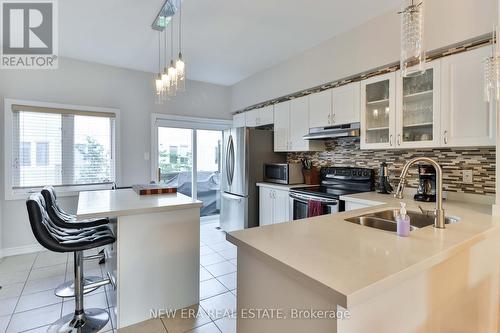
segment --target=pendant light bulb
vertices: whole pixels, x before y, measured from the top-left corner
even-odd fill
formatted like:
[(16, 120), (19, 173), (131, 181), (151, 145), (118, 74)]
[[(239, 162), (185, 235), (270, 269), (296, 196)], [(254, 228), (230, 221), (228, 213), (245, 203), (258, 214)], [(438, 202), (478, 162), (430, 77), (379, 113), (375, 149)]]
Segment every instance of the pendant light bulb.
[(168, 69), (168, 74), (170, 78), (170, 85), (175, 91), (177, 84), (177, 71), (173, 60), (171, 60), (170, 65)]
[(185, 64), (182, 58), (182, 54), (183, 53), (179, 52), (179, 56), (177, 62), (176, 61), (177, 81), (177, 90), (181, 92), (185, 92)]

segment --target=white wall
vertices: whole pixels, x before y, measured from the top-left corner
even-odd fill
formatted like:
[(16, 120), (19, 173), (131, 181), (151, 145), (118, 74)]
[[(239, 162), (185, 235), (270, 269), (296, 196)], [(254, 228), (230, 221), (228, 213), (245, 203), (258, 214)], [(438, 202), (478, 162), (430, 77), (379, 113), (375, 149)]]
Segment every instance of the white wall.
[[(399, 60), (400, 36), (400, 22), (397, 14), (398, 7), (348, 32), (335, 37), (283, 63), (254, 75), (232, 86), (232, 110), (235, 111), (252, 105), (359, 73), (394, 62)], [(431, 50), (472, 38), (491, 31), (496, 19), (496, 0), (426, 0), (425, 23), (425, 46), (427, 50)]]
[[(13, 70), (0, 70), (0, 132), (3, 132), (3, 98), (10, 98), (91, 106), (113, 107), (121, 109), (121, 184), (128, 185), (150, 181), (150, 162), (144, 159), (144, 153), (150, 151), (150, 113), (164, 113), (189, 116), (224, 119), (231, 119), (230, 110), (230, 88), (216, 85), (193, 81), (187, 81), (187, 92), (175, 97), (164, 105), (154, 105), (152, 74), (68, 59), (60, 59), (60, 68), (56, 70), (33, 70), (29, 71)], [(5, 249), (36, 244), (29, 226), (24, 201), (5, 201), (3, 186), (4, 179), (3, 166), (3, 135), (0, 135), (0, 208), (1, 227), (0, 232), (0, 246)], [(76, 198), (62, 198), (62, 204), (70, 210), (76, 209)]]

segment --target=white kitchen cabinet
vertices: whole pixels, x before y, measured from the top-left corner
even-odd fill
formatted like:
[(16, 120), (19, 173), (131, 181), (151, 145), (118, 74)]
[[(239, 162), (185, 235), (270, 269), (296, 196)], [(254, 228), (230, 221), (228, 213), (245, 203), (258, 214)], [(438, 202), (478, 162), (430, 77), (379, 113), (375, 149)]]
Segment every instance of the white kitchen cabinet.
[(361, 82), (361, 134), (360, 143), (361, 149), (387, 149), (395, 147), (396, 113), (396, 75), (394, 72), (370, 78)]
[[(327, 90), (309, 95), (309, 128), (324, 127), (331, 125), (331, 121), (333, 106), (333, 89), (329, 89)], [(358, 101), (359, 104), (359, 98)]]
[(355, 82), (333, 89), (332, 92), (332, 99), (333, 103), (332, 112), (331, 125), (339, 125), (360, 122), (360, 98), (361, 82)]
[(276, 189), (264, 186), (259, 186), (259, 225), (262, 226), (286, 222), (290, 221), (289, 191)]
[(367, 205), (355, 202), (351, 202), (347, 201), (345, 203), (345, 211), (349, 211), (366, 208), (371, 207), (372, 207), (371, 205)]
[(486, 146), (495, 146), (496, 121), (495, 103), (488, 103), (484, 101), (483, 65), (484, 59), (491, 55), (491, 47), (483, 47), (478, 49), (457, 54), (442, 59), (442, 80), (441, 117), (441, 145), (447, 147)]
[(259, 126), (265, 125), (269, 125), (274, 123), (274, 107), (272, 104), (271, 106), (267, 106), (259, 109), (259, 118), (258, 122)]
[(309, 95), (309, 128), (332, 126), (358, 122), (360, 121), (360, 92), (361, 86), (360, 82), (355, 82), (336, 88), (327, 90)]
[(245, 126), (248, 127), (257, 127), (260, 114), (260, 109), (255, 109), (245, 112)]
[(289, 150), (289, 140), (290, 118), (290, 101), (279, 103), (274, 105), (274, 152), (285, 152)]
[(396, 71), (396, 137), (395, 148), (410, 148), (439, 147), (440, 143), (440, 110), (441, 106), (440, 99), (441, 95), (440, 91), (441, 85), (440, 81), (441, 75), (441, 59), (425, 64), (425, 73), (417, 76), (404, 78), (401, 75), (401, 71)]
[(274, 105), (274, 151), (277, 152), (304, 151), (319, 151), (324, 150), (324, 141), (316, 141), (304, 140), (303, 136), (307, 134), (309, 130), (308, 125), (309, 114), (308, 109), (308, 99), (307, 96), (280, 103)]
[(290, 204), (289, 191), (279, 190), (273, 190), (274, 192), (273, 198), (274, 202), (274, 221), (273, 219), (274, 224), (286, 222), (290, 221)]
[(236, 128), (241, 127), (245, 127), (246, 123), (246, 119), (245, 114), (247, 113), (238, 113), (240, 114), (235, 114), (233, 117), (233, 127)]
[(309, 144), (311, 142), (302, 138), (309, 133), (309, 128), (308, 124), (309, 120), (309, 110), (308, 97), (306, 96), (291, 100), (290, 105), (290, 115), (289, 146), (291, 151), (305, 151), (309, 150)]
[(274, 120), (273, 110), (273, 106), (269, 106), (261, 108), (255, 109), (246, 112), (246, 118), (245, 123), (247, 127), (256, 127), (266, 125), (273, 124)]
[(259, 189), (259, 226), (269, 225), (273, 224), (274, 218), (274, 202), (272, 197), (273, 189), (266, 187), (261, 186)]

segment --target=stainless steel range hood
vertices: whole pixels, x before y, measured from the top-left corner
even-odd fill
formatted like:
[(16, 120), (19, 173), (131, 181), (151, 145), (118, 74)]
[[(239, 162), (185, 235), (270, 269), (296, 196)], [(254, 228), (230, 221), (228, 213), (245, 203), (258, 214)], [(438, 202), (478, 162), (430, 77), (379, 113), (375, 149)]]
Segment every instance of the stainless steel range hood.
[(330, 126), (326, 127), (312, 128), (309, 130), (309, 134), (303, 136), (303, 139), (308, 140), (320, 140), (333, 138), (348, 137), (360, 137), (360, 123), (351, 123), (349, 124)]

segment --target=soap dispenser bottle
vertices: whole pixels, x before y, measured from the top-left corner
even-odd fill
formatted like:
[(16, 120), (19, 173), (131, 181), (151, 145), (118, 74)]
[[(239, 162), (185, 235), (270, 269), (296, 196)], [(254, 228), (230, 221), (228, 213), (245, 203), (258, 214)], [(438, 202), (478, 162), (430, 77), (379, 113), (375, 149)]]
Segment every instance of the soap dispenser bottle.
[(406, 208), (406, 204), (404, 202), (400, 202), (400, 213), (397, 217), (397, 235), (403, 237), (408, 237), (410, 233), (410, 218), (407, 214)]

